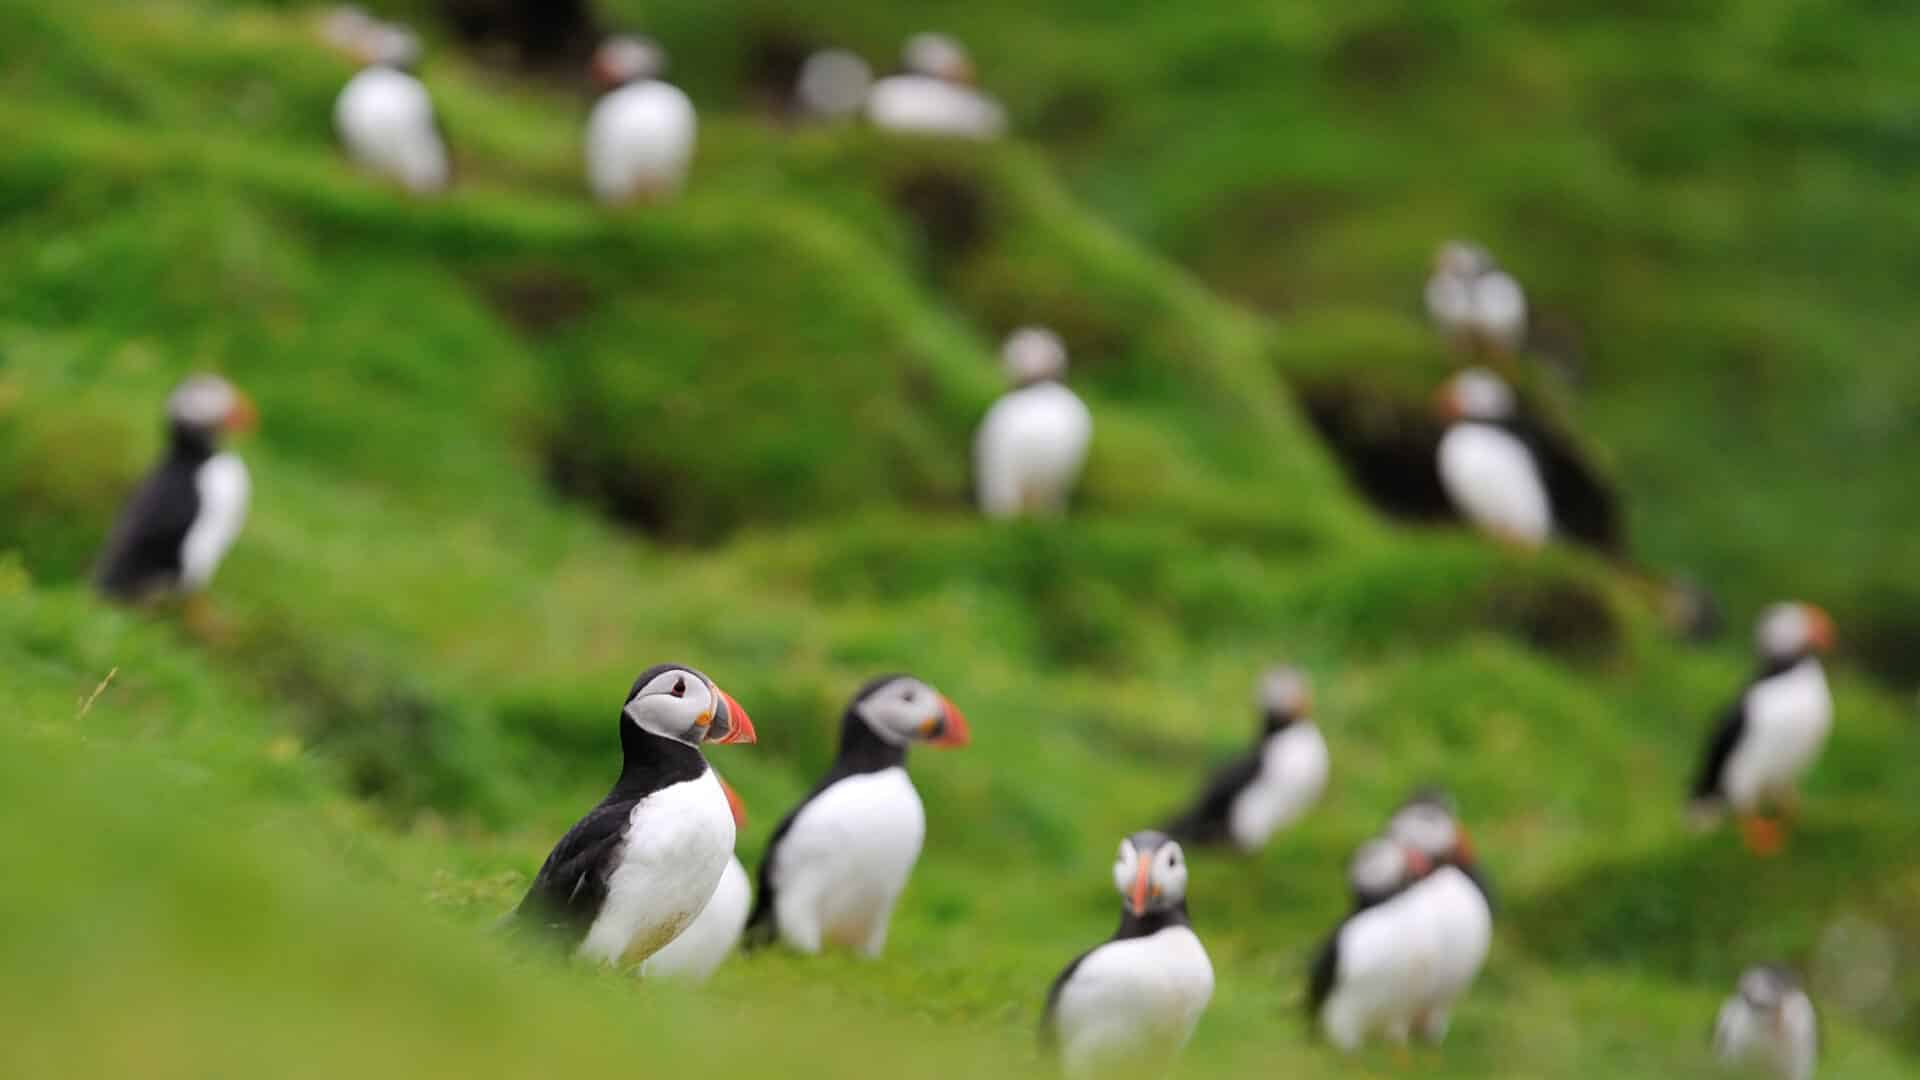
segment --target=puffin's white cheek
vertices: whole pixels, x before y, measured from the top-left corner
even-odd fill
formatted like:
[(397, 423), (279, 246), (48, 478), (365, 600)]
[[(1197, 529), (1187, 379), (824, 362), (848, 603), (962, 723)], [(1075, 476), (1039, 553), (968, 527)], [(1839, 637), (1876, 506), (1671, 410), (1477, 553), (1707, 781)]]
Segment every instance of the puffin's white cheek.
[(1115, 864), (1114, 871), (1114, 885), (1121, 894), (1125, 895), (1130, 892), (1134, 875), (1131, 867), (1125, 860)]

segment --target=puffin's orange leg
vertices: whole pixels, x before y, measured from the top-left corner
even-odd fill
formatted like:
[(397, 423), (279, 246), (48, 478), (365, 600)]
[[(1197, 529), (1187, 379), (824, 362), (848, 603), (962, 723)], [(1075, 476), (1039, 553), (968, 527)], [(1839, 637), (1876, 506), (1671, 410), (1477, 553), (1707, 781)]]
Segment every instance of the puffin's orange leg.
[(1749, 851), (1758, 857), (1769, 858), (1779, 855), (1783, 851), (1785, 843), (1785, 827), (1779, 822), (1761, 815), (1748, 815), (1741, 818), (1741, 828), (1743, 839)]

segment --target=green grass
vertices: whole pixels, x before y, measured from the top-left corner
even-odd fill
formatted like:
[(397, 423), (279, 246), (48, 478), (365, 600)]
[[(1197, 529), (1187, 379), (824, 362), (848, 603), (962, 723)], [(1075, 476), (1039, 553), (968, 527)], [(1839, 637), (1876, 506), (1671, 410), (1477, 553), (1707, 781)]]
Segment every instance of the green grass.
[[(1899, 963), (1891, 992), (1822, 1001), (1832, 1075), (1906, 1076), (1920, 1058), (1920, 872), (1909, 857), (1920, 746), (1910, 699), (1884, 681), (1911, 676), (1917, 380), (1903, 355), (1912, 257), (1909, 18), (1881, 4), (1642, 6), (1639, 16), (1546, 2), (1341, 8), (962, 5), (780, 17), (774, 5), (651, 4), (630, 13), (662, 37), (704, 111), (690, 195), (662, 211), (604, 216), (579, 197), (575, 90), (487, 72), (441, 45), (425, 69), (457, 140), (462, 187), (443, 201), (405, 201), (335, 159), (325, 116), (345, 69), (315, 46), (304, 11), (190, 2), (74, 6), (27, 0), (0, 13), (15, 62), (0, 71), (0, 514), (0, 665), (14, 719), (0, 739), (0, 814), (17, 826), (0, 907), (0, 1057), (9, 1075), (514, 1073), (612, 1069), (942, 1075), (1024, 1069), (1047, 980), (1113, 922), (1106, 867), (1116, 837), (1173, 809), (1209, 761), (1247, 738), (1253, 673), (1283, 655), (1313, 670), (1336, 775), (1321, 811), (1258, 859), (1198, 858), (1192, 904), (1220, 984), (1182, 1074), (1338, 1076), (1393, 1067), (1385, 1052), (1349, 1062), (1307, 1042), (1297, 1016), (1307, 956), (1341, 909), (1344, 857), (1415, 783), (1455, 787), (1504, 900), (1492, 962), (1428, 1066), (1443, 1075), (1704, 1075), (1711, 1013), (1742, 965), (1776, 957), (1829, 973), (1822, 938), (1863, 921), (1889, 935)], [(1668, 641), (1642, 585), (1575, 551), (1513, 557), (1451, 530), (1389, 526), (1358, 502), (1300, 417), (1288, 382), (1334, 375), (1412, 398), (1447, 366), (1416, 307), (1427, 252), (1457, 230), (1484, 236), (1584, 344), (1590, 380), (1579, 393), (1542, 383), (1626, 490), (1642, 560), (1698, 573), (1727, 597), (1737, 627), (1777, 595), (1822, 600), (1860, 645), (1838, 672), (1840, 718), (1791, 857), (1765, 865), (1682, 825), (1678, 800), (1707, 722), (1745, 673), (1744, 631), (1707, 650)], [(553, 841), (611, 780), (618, 696), (638, 669), (666, 658), (706, 668), (753, 712), (762, 743), (713, 756), (750, 805), (747, 858), (826, 763), (843, 698), (873, 671), (908, 668), (954, 696), (976, 726), (972, 749), (915, 757), (931, 836), (882, 962), (761, 955), (732, 963), (704, 990), (654, 986), (516, 955), (490, 932)], [(222, 369), (261, 401), (253, 517), (214, 589), (227, 632), (198, 641), (170, 614), (111, 611), (86, 594), (84, 573), (121, 498), (157, 449), (157, 402), (184, 371)], [(746, 109), (739, 76), (756, 37), (779, 27), (888, 55), (901, 34), (934, 20), (972, 39), (1024, 138), (992, 148), (894, 143), (860, 131), (776, 132)], [(1027, 319), (1060, 327), (1100, 427), (1082, 498), (1068, 521), (989, 526), (967, 509), (966, 443), (996, 384), (993, 343)], [(980, 193), (983, 228), (964, 248), (931, 246), (897, 201), (902, 186), (937, 174)]]

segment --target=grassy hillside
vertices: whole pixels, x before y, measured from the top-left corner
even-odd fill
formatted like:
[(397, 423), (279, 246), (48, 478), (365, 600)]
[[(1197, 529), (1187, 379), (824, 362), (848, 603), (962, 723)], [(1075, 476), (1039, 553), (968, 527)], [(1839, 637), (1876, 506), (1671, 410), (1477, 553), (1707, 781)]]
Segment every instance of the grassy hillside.
[[(743, 75), (770, 36), (846, 40), (879, 60), (924, 19), (884, 9), (796, 24), (769, 5), (655, 4), (625, 12), (666, 41), (703, 117), (689, 197), (657, 211), (606, 216), (579, 197), (576, 87), (486, 69), (442, 46), (424, 67), (458, 149), (459, 191), (437, 202), (407, 201), (337, 161), (325, 119), (346, 67), (317, 46), (305, 11), (241, 4), (63, 5), (27, 0), (0, 13), (16, 62), (0, 72), (0, 266), (0, 661), (18, 718), (0, 737), (0, 807), (23, 829), (0, 916), (0, 1056), (9, 1075), (494, 1072), (685, 1068), (948, 1075), (1023, 1067), (1046, 981), (1111, 927), (1113, 842), (1176, 806), (1208, 762), (1249, 737), (1252, 676), (1279, 655), (1313, 670), (1337, 775), (1322, 810), (1258, 859), (1196, 859), (1192, 904), (1220, 984), (1183, 1073), (1338, 1075), (1393, 1066), (1384, 1051), (1353, 1064), (1307, 1042), (1296, 1014), (1307, 956), (1341, 909), (1343, 859), (1413, 784), (1440, 779), (1456, 789), (1504, 899), (1493, 960), (1430, 1067), (1441, 1075), (1701, 1075), (1715, 1003), (1746, 962), (1782, 957), (1819, 973), (1833, 1074), (1905, 1076), (1920, 1053), (1920, 872), (1908, 857), (1920, 760), (1910, 701), (1892, 689), (1911, 595), (1915, 377), (1899, 356), (1912, 213), (1903, 201), (1905, 53), (1886, 47), (1903, 16), (1842, 4), (1817, 24), (1700, 4), (1681, 22), (1509, 3), (1448, 17), (1364, 4), (1324, 17), (1245, 9), (942, 7), (939, 21), (971, 39), (1023, 137), (994, 148), (899, 144), (862, 131), (780, 131), (753, 108)], [(1582, 343), (1584, 388), (1543, 383), (1626, 489), (1645, 562), (1694, 569), (1727, 596), (1737, 627), (1778, 594), (1825, 601), (1871, 645), (1838, 670), (1839, 722), (1791, 856), (1768, 864), (1682, 826), (1678, 799), (1708, 720), (1746, 671), (1743, 629), (1709, 650), (1676, 647), (1637, 581), (1575, 551), (1515, 557), (1448, 529), (1392, 526), (1361, 504), (1304, 421), (1293, 387), (1341, 378), (1412, 400), (1448, 363), (1416, 320), (1425, 255), (1457, 229), (1486, 237)], [(611, 780), (618, 697), (636, 671), (663, 658), (701, 665), (753, 712), (762, 743), (712, 755), (749, 804), (748, 860), (826, 762), (843, 699), (872, 672), (908, 668), (955, 697), (976, 727), (972, 749), (915, 758), (931, 836), (883, 962), (752, 956), (698, 991), (561, 968), (514, 954), (489, 933), (555, 838)], [(88, 596), (84, 573), (120, 499), (157, 450), (159, 400), (183, 372), (225, 371), (261, 401), (252, 520), (216, 584), (222, 631), (196, 638), (172, 614), (111, 611)], [(1100, 428), (1083, 495), (1069, 521), (988, 526), (967, 508), (967, 439), (998, 384), (991, 353), (1004, 329), (1034, 319), (1062, 330)], [(1840, 994), (1834, 928), (1885, 934), (1898, 963), (1890, 991)]]

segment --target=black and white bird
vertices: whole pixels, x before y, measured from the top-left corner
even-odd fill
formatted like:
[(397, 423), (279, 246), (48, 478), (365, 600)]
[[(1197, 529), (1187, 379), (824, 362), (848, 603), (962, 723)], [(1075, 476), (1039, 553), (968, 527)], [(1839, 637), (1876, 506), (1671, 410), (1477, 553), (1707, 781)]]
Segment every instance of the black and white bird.
[(806, 954), (834, 944), (874, 958), (884, 949), (892, 912), (922, 849), (926, 820), (923, 804), (906, 770), (907, 749), (914, 744), (960, 748), (971, 736), (963, 715), (947, 698), (917, 678), (889, 674), (872, 680), (856, 694), (843, 715), (838, 753), (824, 778), (777, 826), (760, 864), (753, 913), (749, 920), (748, 945), (764, 944), (776, 937)]
[(592, 63), (592, 77), (603, 93), (589, 115), (586, 134), (585, 167), (591, 191), (604, 204), (651, 203), (671, 197), (681, 190), (694, 154), (698, 121), (693, 103), (681, 89), (660, 79), (667, 65), (664, 51), (650, 39), (624, 35), (607, 39), (596, 52)]
[(1833, 725), (1833, 699), (1818, 655), (1832, 649), (1833, 621), (1822, 609), (1803, 603), (1779, 603), (1765, 610), (1756, 628), (1756, 649), (1761, 666), (1734, 702), (1723, 713), (1707, 743), (1691, 793), (1694, 815), (1701, 824), (1711, 824), (1729, 807), (1741, 819), (1745, 842), (1757, 854), (1776, 855), (1784, 843), (1784, 825), (1766, 815), (1776, 812), (1791, 816), (1799, 806), (1798, 782), (1819, 758)]
[(1812, 1080), (1818, 1057), (1818, 1026), (1814, 1005), (1791, 971), (1777, 966), (1754, 966), (1742, 974), (1735, 992), (1719, 1010), (1713, 1038), (1713, 1054), (1722, 1065), (1737, 1069), (1766, 1071), (1783, 1080)]
[(975, 438), (974, 459), (977, 498), (982, 514), (996, 518), (1063, 512), (1084, 465), (1092, 435), (1092, 416), (1084, 403), (1063, 383), (1067, 368), (1067, 350), (1057, 335), (1041, 327), (1022, 327), (1010, 333), (1002, 348), (1003, 371), (1014, 386), (987, 411)]
[(733, 854), (736, 827), (726, 791), (699, 749), (703, 743), (730, 744), (755, 742), (755, 731), (744, 709), (705, 675), (684, 665), (661, 664), (639, 675), (623, 703), (618, 723), (623, 756), (622, 771), (608, 795), (566, 833), (547, 858), (513, 918), (518, 926), (545, 932), (581, 957), (609, 964), (641, 963), (681, 934), (710, 903)]
[(426, 86), (411, 71), (421, 52), (419, 37), (401, 26), (375, 21), (364, 26), (356, 36), (354, 52), (365, 66), (348, 81), (335, 102), (334, 121), (337, 135), (350, 158), (364, 168), (418, 195), (444, 191), (451, 177), (448, 147)]
[(1511, 275), (1501, 270), (1489, 252), (1477, 245), (1458, 241), (1445, 244), (1436, 256), (1424, 293), (1428, 316), (1458, 347), (1498, 357), (1516, 354), (1525, 343), (1529, 310), (1523, 289)]
[(1624, 536), (1616, 498), (1565, 437), (1522, 410), (1514, 392), (1498, 375), (1480, 367), (1460, 372), (1438, 390), (1436, 403), (1448, 425), (1438, 446), (1436, 464), (1441, 484), (1460, 515), (1483, 532), (1521, 548), (1539, 548), (1557, 533), (1610, 556), (1624, 553)]
[(997, 138), (1005, 129), (1005, 114), (999, 103), (975, 87), (975, 67), (967, 51), (955, 38), (939, 33), (918, 33), (908, 39), (903, 49), (904, 73), (886, 77), (873, 84), (867, 95), (866, 111), (869, 121), (880, 129), (904, 133), (986, 139)]
[(1191, 927), (1186, 904), (1188, 871), (1179, 842), (1151, 829), (1123, 838), (1113, 870), (1115, 886), (1124, 900), (1120, 923), (1109, 940), (1076, 958), (1051, 984), (1041, 1023), (1042, 1046), (1058, 1056), (1068, 1075), (1083, 1076), (1119, 1064), (1128, 1072), (1164, 1067), (1187, 1044), (1211, 997), (1215, 980), (1209, 957)]
[(1320, 798), (1326, 785), (1330, 763), (1326, 743), (1311, 715), (1311, 688), (1304, 673), (1292, 667), (1277, 667), (1264, 674), (1259, 685), (1260, 728), (1252, 748), (1213, 773), (1196, 802), (1166, 829), (1180, 841), (1197, 844), (1230, 844), (1245, 852), (1255, 852), (1265, 845), (1273, 833), (1298, 821)]
[(1484, 965), (1491, 945), (1493, 906), (1492, 895), (1479, 868), (1465, 827), (1459, 823), (1450, 798), (1437, 791), (1421, 791), (1403, 804), (1388, 823), (1387, 837), (1421, 854), (1432, 868), (1404, 894), (1423, 926), (1430, 952), (1418, 967), (1419, 1002), (1413, 1017), (1413, 1031), (1433, 1044), (1445, 1040), (1453, 1008), (1470, 987)]
[(95, 571), (95, 584), (108, 598), (133, 603), (162, 593), (177, 592), (193, 596), (205, 589), (243, 526), (249, 504), (251, 484), (247, 468), (238, 456), (219, 447), (222, 436), (252, 428), (258, 417), (249, 398), (223, 378), (205, 373), (185, 380), (167, 400), (167, 447), (163, 458), (130, 497), (109, 537)]
[[(748, 875), (737, 855), (730, 855), (720, 880), (706, 906), (678, 936), (642, 963), (640, 973), (648, 977), (678, 977), (706, 981), (734, 950), (744, 930), (751, 906), (751, 887)], [(722, 780), (721, 786), (728, 800), (737, 832), (747, 824), (744, 805), (732, 787)]]
[(1353, 1051), (1373, 1037), (1404, 1044), (1422, 1002), (1421, 966), (1435, 952), (1431, 924), (1417, 903), (1407, 898), (1407, 889), (1426, 875), (1431, 866), (1425, 856), (1406, 845), (1384, 837), (1371, 840), (1358, 849), (1348, 865), (1348, 878), (1353, 897), (1353, 907), (1317, 951), (1310, 973), (1307, 1003), (1311, 1029), (1342, 1050)]
[(872, 67), (858, 54), (842, 48), (825, 48), (809, 54), (802, 63), (796, 78), (793, 95), (795, 105), (801, 115), (818, 121), (838, 121), (855, 117), (866, 102), (873, 83)]

